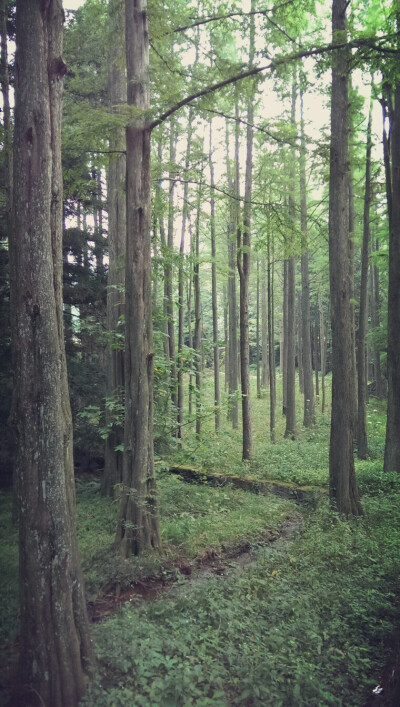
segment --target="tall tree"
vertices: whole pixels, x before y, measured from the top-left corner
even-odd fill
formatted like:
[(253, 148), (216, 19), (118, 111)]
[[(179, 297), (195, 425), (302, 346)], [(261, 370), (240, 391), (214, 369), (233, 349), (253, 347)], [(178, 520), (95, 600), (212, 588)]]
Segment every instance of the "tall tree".
[(212, 270), (212, 311), (213, 333), (213, 348), (214, 370), (214, 405), (215, 409), (214, 413), (215, 425), (216, 432), (220, 427), (220, 394), (219, 371), (219, 356), (218, 333), (218, 312), (217, 289), (216, 247), (216, 232), (215, 209), (215, 201), (214, 190), (215, 182), (213, 156), (212, 121), (210, 119), (209, 134), (209, 162), (211, 191), (210, 200), (210, 222)]
[(363, 237), (361, 259), (361, 273), (357, 346), (358, 403), (357, 408), (357, 455), (359, 459), (366, 459), (368, 455), (367, 428), (366, 421), (367, 391), (366, 350), (366, 342), (368, 307), (368, 280), (369, 258), (370, 218), (371, 188), (371, 159), (372, 99), (371, 95), (367, 130), (366, 163), (363, 222)]
[(66, 69), (62, 56), (63, 10), (61, 0), (32, 1), (17, 0), (14, 160), (13, 233), (10, 245), (11, 268), (12, 328), (15, 379), (11, 422), (15, 430), (20, 562), (20, 604), (21, 624), (19, 668), (20, 684), (25, 695), (18, 704), (31, 702), (32, 692), (40, 696), (42, 704), (63, 707), (77, 705), (85, 690), (89, 674), (94, 663), (75, 530), (75, 499), (72, 448), (72, 422), (69, 400), (64, 343), (62, 301), (62, 216), (63, 194), (61, 163), (61, 107), (63, 79)]
[(391, 134), (391, 193), (389, 259), (388, 319), (388, 351), (387, 356), (388, 378), (388, 401), (384, 467), (384, 471), (395, 471), (400, 472), (400, 439), (399, 435), (400, 425), (400, 283), (399, 279), (400, 265), (400, 81), (396, 80), (394, 89), (393, 120)]
[[(228, 415), (234, 429), (238, 428), (238, 402), (237, 398), (238, 380), (238, 352), (237, 329), (237, 309), (236, 286), (236, 247), (235, 230), (237, 214), (237, 203), (233, 197), (229, 204), (227, 236), (228, 256), (228, 301), (229, 343), (228, 352), (229, 360), (228, 365), (229, 379), (228, 383), (229, 401)], [(228, 128), (226, 128), (226, 154), (227, 176), (229, 189), (232, 194), (236, 193), (238, 187), (237, 183), (237, 178), (232, 177), (230, 166), (229, 153), (229, 135)], [(235, 139), (236, 164), (238, 168), (238, 130), (236, 130)], [(236, 110), (238, 110), (237, 102), (236, 104)]]
[[(349, 515), (357, 515), (361, 513), (361, 509), (355, 477), (353, 447), (353, 400), (351, 395), (352, 355), (352, 324), (350, 284), (348, 275), (350, 254), (349, 245), (349, 229), (348, 142), (348, 97), (349, 49), (336, 49), (332, 55), (331, 132), (329, 200), (329, 253), (332, 333), (332, 406), (330, 448), (330, 497), (332, 502), (339, 511)], [(346, 14), (347, 0), (332, 0), (332, 39), (334, 43), (346, 41)]]
[[(108, 243), (109, 263), (107, 283), (107, 329), (110, 339), (107, 349), (107, 373), (106, 377), (107, 393), (111, 402), (106, 411), (107, 423), (110, 431), (105, 446), (105, 465), (102, 486), (103, 493), (111, 494), (115, 484), (123, 482), (123, 454), (121, 450), (123, 439), (123, 428), (113, 420), (114, 401), (122, 404), (124, 385), (124, 353), (118, 338), (124, 312), (125, 284), (126, 220), (126, 196), (125, 187), (126, 175), (125, 130), (115, 126), (110, 137), (110, 155), (108, 173)], [(108, 86), (109, 110), (116, 113), (120, 106), (125, 104), (127, 92), (124, 49), (115, 40), (116, 33), (124, 29), (124, 8), (119, 0), (111, 0), (108, 7), (110, 24), (110, 43), (108, 59)]]
[[(309, 257), (308, 246), (307, 203), (306, 180), (306, 150), (304, 126), (303, 105), (303, 91), (300, 92), (301, 131), (300, 164), (301, 231), (302, 239), (301, 272), (302, 289), (301, 296), (302, 355), (303, 371), (304, 399), (304, 405), (303, 426), (310, 427), (315, 421), (314, 391), (312, 369), (311, 330), (310, 307)], [(321, 344), (321, 360), (322, 358), (322, 342)]]
[[(253, 134), (254, 112), (254, 94), (248, 97), (247, 109), (246, 156), (245, 190), (242, 226), (238, 224), (237, 253), (237, 262), (240, 284), (240, 361), (242, 404), (242, 460), (249, 460), (252, 455), (252, 427), (250, 393), (249, 339), (249, 314), (248, 310), (249, 300), (251, 231), (252, 170), (253, 164)], [(249, 67), (253, 66), (255, 51), (255, 33), (254, 14), (252, 14), (250, 20), (249, 57)], [(251, 7), (253, 13), (255, 9), (255, 2), (252, 0)]]
[(126, 286), (125, 333), (125, 420), (123, 482), (124, 486), (117, 540), (123, 556), (137, 555), (144, 550), (160, 547), (159, 515), (154, 476), (153, 423), (153, 354), (151, 288), (150, 195), (150, 128), (146, 122), (146, 112), (150, 108), (149, 43), (146, 0), (125, 0), (126, 54), (128, 90), (128, 105), (133, 107), (135, 115), (126, 129), (127, 169), (127, 240), (125, 282)]

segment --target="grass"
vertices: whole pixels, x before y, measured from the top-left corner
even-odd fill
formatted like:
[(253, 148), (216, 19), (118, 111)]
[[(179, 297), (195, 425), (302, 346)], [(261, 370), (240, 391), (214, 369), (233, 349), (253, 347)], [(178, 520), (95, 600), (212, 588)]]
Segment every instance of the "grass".
[[(388, 655), (388, 640), (400, 621), (398, 598), (400, 594), (400, 475), (383, 473), (382, 466), (385, 426), (384, 405), (373, 400), (368, 411), (370, 459), (356, 462), (357, 479), (362, 492), (363, 517), (349, 522), (332, 513), (324, 499), (315, 507), (302, 507), (303, 531), (294, 539), (259, 547), (256, 561), (245, 571), (177, 585), (179, 589), (159, 600), (124, 606), (114, 616), (92, 628), (100, 670), (83, 703), (88, 707), (242, 707), (361, 707), (377, 682)], [(104, 587), (116, 582), (128, 584), (132, 578), (170, 570), (176, 562), (192, 562), (195, 557), (237, 546), (245, 539), (258, 544), (266, 527), (278, 528), (286, 518), (300, 512), (298, 505), (280, 498), (258, 496), (234, 489), (192, 485), (161, 471), (158, 482), (164, 554), (125, 562), (117, 558), (113, 548), (119, 503), (100, 497), (97, 482), (77, 483), (78, 532), (88, 598), (93, 600)], [(317, 425), (309, 431), (301, 428), (301, 398), (297, 395), (298, 439), (283, 440), (284, 422), (278, 413), (275, 445), (269, 440), (267, 399), (253, 400), (254, 460), (242, 464), (240, 432), (233, 432), (223, 414), (220, 434), (214, 433), (212, 416), (204, 423), (202, 440), (196, 440), (189, 424), (183, 444), (176, 444), (166, 462), (266, 479), (278, 479), (303, 485), (327, 486), (328, 476), (329, 414), (317, 410)], [(0, 607), (3, 623), (1, 640), (12, 641), (17, 631), (17, 582), (16, 535), (10, 524), (11, 499), (5, 493), (0, 502), (0, 561), (8, 570), (0, 574), (0, 589), (5, 599)]]

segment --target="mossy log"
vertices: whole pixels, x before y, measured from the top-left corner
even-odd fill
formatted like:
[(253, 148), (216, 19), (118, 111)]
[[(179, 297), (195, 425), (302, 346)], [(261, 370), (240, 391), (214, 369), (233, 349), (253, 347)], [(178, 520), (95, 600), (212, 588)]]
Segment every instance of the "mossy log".
[(293, 483), (274, 480), (263, 480), (251, 478), (230, 474), (213, 473), (195, 469), (190, 467), (170, 467), (169, 472), (178, 475), (185, 481), (189, 483), (204, 484), (211, 486), (229, 486), (243, 490), (252, 493), (265, 495), (272, 494), (285, 498), (299, 502), (313, 501), (317, 497), (325, 494), (326, 492), (323, 488), (310, 486), (299, 486)]

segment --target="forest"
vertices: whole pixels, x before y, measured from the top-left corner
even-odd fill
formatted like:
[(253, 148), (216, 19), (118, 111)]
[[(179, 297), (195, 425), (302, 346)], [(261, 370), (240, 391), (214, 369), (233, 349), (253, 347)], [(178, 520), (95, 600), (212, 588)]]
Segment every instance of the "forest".
[(73, 0), (0, 0), (0, 442), (0, 705), (16, 707), (400, 707), (400, 5), (396, 0)]

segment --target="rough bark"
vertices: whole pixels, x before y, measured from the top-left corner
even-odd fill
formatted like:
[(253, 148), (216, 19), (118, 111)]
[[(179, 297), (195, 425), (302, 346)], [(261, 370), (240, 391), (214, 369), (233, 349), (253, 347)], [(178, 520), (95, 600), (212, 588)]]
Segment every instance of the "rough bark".
[(160, 546), (159, 514), (154, 475), (153, 428), (153, 357), (151, 289), (150, 188), (150, 131), (140, 113), (149, 109), (150, 103), (149, 80), (149, 41), (147, 25), (147, 0), (126, 0), (125, 9), (127, 79), (128, 83), (128, 104), (138, 110), (139, 115), (130, 123), (126, 130), (127, 150), (127, 241), (125, 278), (126, 286), (125, 347), (125, 426), (124, 435), (123, 494), (120, 517), (117, 533), (117, 543), (123, 556), (137, 555)]
[[(109, 262), (107, 282), (107, 330), (111, 340), (107, 347), (106, 376), (106, 393), (108, 397), (123, 401), (124, 382), (124, 352), (115, 335), (120, 330), (124, 310), (125, 288), (126, 215), (126, 155), (121, 153), (125, 148), (125, 130), (121, 127), (113, 130), (109, 143), (110, 151), (107, 194), (108, 198), (108, 241)], [(127, 88), (124, 66), (125, 62), (124, 49), (115, 42), (116, 33), (124, 30), (124, 8), (119, 0), (112, 0), (109, 5), (110, 45), (108, 60), (108, 89), (109, 111), (118, 111), (118, 107), (126, 103)], [(123, 427), (112, 423), (112, 413), (106, 410), (106, 420), (110, 432), (105, 444), (105, 464), (101, 487), (104, 494), (111, 495), (116, 484), (122, 483), (123, 473), (123, 454), (121, 449), (115, 450), (123, 444)]]
[[(352, 333), (351, 295), (348, 273), (350, 252), (349, 245), (349, 212), (348, 201), (349, 197), (348, 142), (348, 86), (349, 64), (348, 50), (334, 50), (332, 57), (331, 133), (330, 168), (329, 219), (329, 251), (332, 335), (332, 406), (330, 448), (330, 499), (335, 508), (346, 515), (360, 515), (361, 507), (355, 477), (353, 447), (353, 401), (351, 395), (352, 357)], [(333, 41), (346, 38), (346, 0), (332, 0), (332, 25)]]
[(361, 259), (361, 275), (359, 305), (359, 315), (357, 345), (357, 371), (358, 381), (357, 388), (358, 394), (357, 417), (357, 455), (359, 459), (366, 459), (368, 455), (368, 447), (366, 418), (367, 396), (366, 345), (367, 322), (368, 312), (368, 279), (369, 257), (370, 222), (371, 186), (371, 149), (372, 99), (371, 97), (367, 130), (365, 185), (364, 200), (363, 227), (363, 237)]
[(388, 397), (387, 420), (384, 465), (384, 471), (400, 471), (400, 438), (399, 434), (400, 426), (400, 82), (397, 81), (394, 91), (393, 119), (391, 135), (391, 187), (392, 197), (389, 248), (389, 277), (388, 300), (388, 351), (387, 355), (388, 375)]
[(59, 0), (25, 2), (17, 0), (17, 11), (14, 158), (13, 235), (10, 245), (11, 268), (12, 332), (14, 363), (14, 395), (10, 421), (15, 431), (20, 563), (20, 612), (21, 620), (19, 670), (19, 684), (23, 694), (15, 698), (18, 704), (30, 703), (33, 693), (40, 695), (41, 703), (54, 707), (75, 707), (84, 693), (94, 661), (90, 638), (75, 529), (75, 498), (72, 447), (72, 422), (69, 400), (64, 343), (62, 302), (62, 219), (61, 108), (64, 67), (62, 56), (63, 9)]

